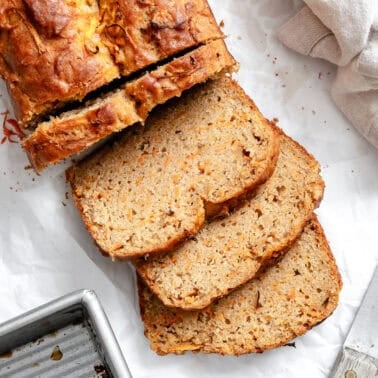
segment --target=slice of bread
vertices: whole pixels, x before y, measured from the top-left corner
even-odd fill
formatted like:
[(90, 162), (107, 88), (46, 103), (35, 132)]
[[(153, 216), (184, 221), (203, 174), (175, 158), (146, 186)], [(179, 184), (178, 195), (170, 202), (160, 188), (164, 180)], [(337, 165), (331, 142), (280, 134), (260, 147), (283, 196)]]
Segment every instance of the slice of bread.
[(251, 279), (266, 261), (285, 251), (301, 233), (305, 224), (323, 196), (324, 184), (319, 174), (319, 164), (303, 148), (282, 133), (280, 146), (280, 154), (274, 174), (265, 184), (259, 187), (253, 198), (227, 218), (214, 221), (208, 224), (191, 240), (182, 245), (179, 249), (162, 256), (151, 256), (147, 259), (140, 259), (134, 263), (139, 273), (152, 290), (167, 306), (183, 308), (187, 310), (204, 308), (217, 298), (226, 294)]
[(170, 353), (182, 354), (186, 351), (199, 351), (207, 353), (219, 353), (225, 355), (237, 355), (256, 352), (261, 352), (284, 345), (322, 321), (330, 315), (337, 306), (339, 293), (342, 287), (341, 278), (320, 225), (314, 217), (308, 224), (301, 236), (280, 262), (267, 269), (245, 285), (201, 311), (188, 312), (166, 308), (139, 279), (138, 283), (141, 313), (145, 326), (145, 334), (150, 340), (152, 349), (162, 355)]
[(198, 233), (207, 218), (227, 209), (231, 205), (227, 202), (242, 195), (267, 179), (273, 173), (279, 149), (279, 132), (267, 122), (250, 99), (230, 77), (223, 76), (218, 79), (194, 88), (182, 97), (157, 110), (148, 118), (145, 128), (137, 127), (126, 131), (124, 137), (115, 143), (81, 162), (67, 171), (67, 178), (71, 185), (74, 199), (87, 228), (103, 252), (115, 258), (123, 259), (170, 250), (185, 239)]
[(40, 124), (38, 128), (23, 141), (23, 146), (35, 170), (39, 172), (51, 164), (56, 163), (74, 154), (84, 151), (108, 135), (121, 130), (138, 122), (144, 122), (151, 110), (156, 106), (165, 102), (172, 97), (180, 96), (182, 92), (224, 71), (231, 71), (235, 66), (235, 61), (229, 53), (223, 40), (217, 40), (201, 47), (181, 57), (174, 60), (151, 72), (144, 75), (140, 78), (126, 84), (120, 89), (84, 105), (81, 109), (67, 112), (46, 122)]

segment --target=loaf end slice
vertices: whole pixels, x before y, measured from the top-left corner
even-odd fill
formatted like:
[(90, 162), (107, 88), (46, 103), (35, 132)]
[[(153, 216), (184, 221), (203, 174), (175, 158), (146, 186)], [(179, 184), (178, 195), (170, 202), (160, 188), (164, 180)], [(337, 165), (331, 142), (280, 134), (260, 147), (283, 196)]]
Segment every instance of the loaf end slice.
[(74, 200), (89, 231), (103, 252), (115, 258), (123, 259), (170, 250), (187, 238), (195, 235), (203, 225), (205, 219), (221, 211), (226, 211), (230, 200), (237, 198), (265, 181), (273, 173), (279, 149), (279, 132), (265, 120), (251, 100), (231, 78), (223, 76), (218, 79), (192, 89), (181, 97), (158, 109), (150, 115), (144, 128), (138, 127), (126, 131), (124, 137), (68, 170), (67, 178), (71, 185)]
[(149, 339), (153, 350), (162, 355), (172, 353), (181, 354), (187, 351), (200, 351), (206, 353), (219, 353), (223, 355), (239, 355), (247, 353), (258, 353), (284, 345), (301, 335), (328, 317), (336, 308), (342, 284), (340, 275), (320, 224), (314, 216), (308, 223), (300, 237), (288, 252), (277, 264), (266, 269), (250, 282), (201, 311), (186, 312), (165, 307), (140, 279), (138, 283), (141, 313), (145, 327), (145, 334)]
[(49, 165), (54, 164), (73, 155), (84, 151), (102, 139), (112, 134), (139, 122), (144, 122), (151, 110), (156, 106), (176, 96), (180, 96), (182, 92), (222, 72), (233, 70), (236, 64), (233, 58), (229, 53), (223, 40), (217, 40), (201, 47), (156, 69), (125, 85), (120, 89), (84, 105), (81, 109), (67, 112), (46, 122), (40, 124), (36, 130), (23, 141), (23, 146), (35, 170), (40, 172)]
[(140, 275), (156, 295), (168, 306), (190, 310), (204, 308), (217, 298), (226, 294), (254, 277), (260, 267), (276, 256), (285, 252), (301, 233), (304, 226), (321, 199), (323, 194), (324, 186), (317, 161), (298, 144), (281, 132), (280, 153), (275, 171), (269, 180), (257, 189), (252, 198), (248, 200), (228, 217), (206, 224), (196, 236), (182, 245), (176, 250), (166, 254), (136, 260), (135, 265)]

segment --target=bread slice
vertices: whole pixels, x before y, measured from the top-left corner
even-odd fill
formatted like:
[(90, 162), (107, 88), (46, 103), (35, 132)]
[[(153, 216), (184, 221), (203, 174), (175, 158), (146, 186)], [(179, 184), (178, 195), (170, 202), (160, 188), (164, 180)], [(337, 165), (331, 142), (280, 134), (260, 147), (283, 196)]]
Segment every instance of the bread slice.
[(141, 313), (145, 326), (145, 334), (150, 340), (152, 349), (162, 355), (170, 353), (182, 354), (186, 351), (199, 351), (207, 353), (219, 353), (225, 355), (239, 355), (247, 353), (261, 352), (284, 345), (322, 321), (330, 315), (337, 306), (339, 293), (342, 286), (340, 275), (320, 225), (315, 217), (307, 225), (302, 235), (284, 257), (275, 266), (271, 266), (245, 285), (201, 311), (188, 312), (166, 308), (139, 279), (138, 283)]
[(263, 264), (270, 259), (285, 251), (301, 233), (305, 224), (318, 204), (323, 194), (324, 184), (320, 176), (318, 163), (298, 144), (281, 133), (280, 153), (275, 171), (272, 176), (265, 184), (258, 188), (253, 198), (227, 218), (209, 223), (191, 240), (182, 245), (179, 249), (163, 256), (154, 256), (136, 261), (135, 265), (139, 273), (155, 294), (168, 306), (186, 309), (200, 309), (206, 307), (217, 298), (224, 295), (252, 278)]
[(239, 197), (267, 179), (274, 169), (279, 149), (278, 131), (266, 121), (253, 103), (238, 85), (230, 77), (224, 76), (216, 80), (194, 88), (180, 99), (174, 100), (167, 106), (163, 106), (149, 117), (144, 128), (138, 127), (125, 132), (124, 137), (113, 145), (90, 157), (67, 171), (67, 178), (71, 185), (74, 199), (87, 228), (103, 252), (115, 258), (123, 259), (170, 250), (185, 239), (195, 235), (203, 225), (205, 219), (227, 209), (229, 200)]
[(62, 107), (64, 103), (82, 99), (89, 93), (119, 77), (128, 75), (212, 40), (223, 38), (206, 0), (159, 0), (153, 1), (127, 0), (81, 0), (59, 1), (33, 0), (2, 0), (0, 6), (0, 75), (6, 80), (13, 102), (17, 118), (23, 126), (33, 125), (52, 111)]
[(34, 168), (39, 172), (49, 165), (60, 161), (76, 153), (82, 152), (106, 136), (139, 122), (144, 122), (151, 110), (157, 105), (165, 102), (172, 97), (180, 96), (183, 91), (214, 76), (222, 71), (231, 71), (235, 66), (235, 61), (229, 53), (223, 40), (217, 40), (184, 55), (137, 79), (126, 84), (120, 89), (84, 105), (81, 109), (68, 112), (47, 122), (41, 123), (37, 129), (24, 140), (23, 145)]

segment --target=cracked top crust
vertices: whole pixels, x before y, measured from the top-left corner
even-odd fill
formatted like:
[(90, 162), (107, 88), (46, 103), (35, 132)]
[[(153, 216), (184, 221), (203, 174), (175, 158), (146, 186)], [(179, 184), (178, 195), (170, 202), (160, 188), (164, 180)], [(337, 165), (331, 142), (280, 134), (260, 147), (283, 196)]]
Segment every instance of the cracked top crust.
[(99, 14), (99, 10), (96, 1), (74, 0), (70, 1), (54, 0), (6, 0), (0, 6), (0, 74), (6, 81), (12, 97), (16, 116), (23, 125), (35, 119), (38, 115), (46, 113), (63, 102), (82, 98), (91, 91), (118, 77), (119, 71), (108, 50), (102, 42), (97, 31)]
[(6, 80), (13, 102), (16, 116), (22, 125), (26, 126), (69, 101), (81, 100), (90, 92), (99, 88), (122, 75), (126, 75), (156, 63), (186, 49), (191, 48), (206, 41), (223, 37), (205, 0), (148, 1), (136, 0), (131, 1), (95, 0), (3, 0), (0, 6), (0, 75)]
[(147, 66), (181, 51), (212, 39), (216, 39), (222, 36), (206, 1), (202, 0), (131, 0), (127, 1), (111, 0), (99, 0), (101, 16), (101, 24), (100, 29), (102, 40), (108, 48), (120, 69), (122, 75), (127, 75), (143, 67)]

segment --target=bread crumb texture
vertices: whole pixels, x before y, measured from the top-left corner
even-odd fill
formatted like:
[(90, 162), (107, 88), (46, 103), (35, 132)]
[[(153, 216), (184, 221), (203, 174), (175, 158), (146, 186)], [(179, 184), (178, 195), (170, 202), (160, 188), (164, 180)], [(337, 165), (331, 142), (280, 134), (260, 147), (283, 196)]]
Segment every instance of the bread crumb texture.
[(270, 179), (258, 188), (253, 197), (228, 217), (206, 224), (196, 237), (182, 245), (176, 250), (164, 255), (151, 256), (147, 259), (140, 259), (134, 263), (139, 273), (150, 287), (167, 306), (189, 309), (200, 309), (206, 307), (216, 298), (224, 295), (252, 278), (263, 264), (285, 252), (300, 234), (322, 197), (324, 185), (319, 173), (319, 166), (315, 159), (300, 146), (282, 133), (280, 147), (280, 153), (275, 171)]
[(74, 199), (87, 227), (99, 246), (105, 253), (121, 259), (169, 250), (183, 240), (196, 235), (206, 218), (227, 210), (227, 201), (242, 195), (267, 179), (273, 173), (279, 150), (279, 136), (277, 130), (264, 119), (253, 103), (237, 84), (227, 76), (222, 77), (195, 88), (181, 98), (151, 114), (144, 128), (138, 127), (127, 131), (116, 143), (68, 170), (67, 179), (71, 183)]
[(219, 353), (225, 355), (238, 355), (248, 353), (261, 352), (284, 345), (296, 337), (301, 335), (329, 316), (337, 306), (339, 293), (342, 287), (341, 278), (320, 225), (315, 217), (307, 225), (302, 235), (284, 257), (275, 265), (268, 268), (245, 285), (201, 311), (187, 311), (170, 309), (164, 306), (140, 280), (138, 281), (141, 313), (145, 326), (145, 334), (150, 339), (152, 349), (162, 355), (170, 353), (182, 354), (187, 351), (199, 351), (207, 353)]

